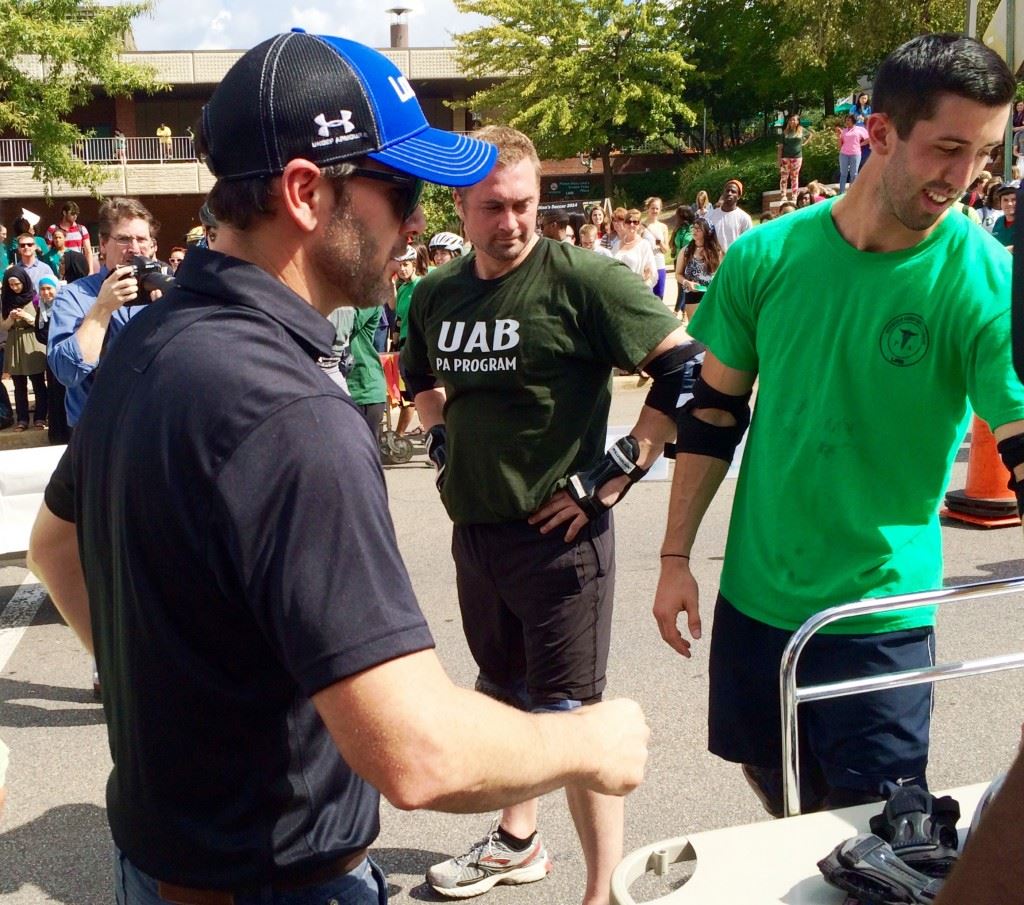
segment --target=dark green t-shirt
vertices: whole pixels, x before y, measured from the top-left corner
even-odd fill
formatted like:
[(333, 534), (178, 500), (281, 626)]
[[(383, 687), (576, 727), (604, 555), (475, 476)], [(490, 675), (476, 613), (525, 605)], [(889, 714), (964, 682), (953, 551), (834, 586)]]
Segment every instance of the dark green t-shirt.
[(791, 159), (802, 157), (802, 148), (808, 137), (808, 133), (802, 131), (801, 133), (791, 134), (782, 133), (782, 157)]
[(641, 279), (618, 262), (568, 244), (541, 238), (521, 266), (495, 281), (476, 277), (473, 253), (427, 275), (417, 285), (410, 311), (408, 337), (402, 352), (402, 363), (410, 377), (434, 375), (447, 392), (445, 419), (448, 435), (448, 470), (442, 498), (455, 524), (494, 523), (523, 519), (544, 502), (569, 474), (591, 466), (603, 455), (611, 393), (611, 367), (633, 370), (679, 324)]
[[(946, 214), (929, 236), (912, 248), (886, 253), (860, 252), (844, 240), (831, 219), (832, 202), (823, 202), (753, 230), (731, 246), (689, 328), (726, 366), (759, 374), (757, 401), (737, 486), (720, 586), (722, 594), (747, 616), (792, 631), (813, 614), (842, 602), (942, 587), (942, 552), (938, 510), (966, 425), (969, 399), (978, 415), (995, 428), (1024, 417), (1024, 389), (1012, 370), (1010, 338), (1011, 256), (983, 230), (955, 211)], [(825, 630), (837, 633), (880, 632), (931, 624), (933, 607), (848, 619)], [(827, 279), (807, 280), (806, 274), (819, 272), (827, 261)]]

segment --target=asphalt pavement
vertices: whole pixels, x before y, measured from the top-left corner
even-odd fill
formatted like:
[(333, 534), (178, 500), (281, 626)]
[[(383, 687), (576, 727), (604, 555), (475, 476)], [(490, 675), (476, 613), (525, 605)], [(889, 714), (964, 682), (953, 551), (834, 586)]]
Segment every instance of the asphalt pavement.
[[(23, 555), (0, 556), (0, 735), (11, 748), (7, 810), (0, 819), (0, 905), (94, 905), (111, 902), (111, 845), (105, 823), (104, 784), (110, 766), (101, 711), (91, 697), (89, 661), (44, 595), (27, 582)], [(691, 832), (766, 819), (735, 768), (706, 753), (707, 640), (696, 643), (694, 658), (684, 661), (661, 641), (650, 614), (669, 490), (665, 481), (640, 483), (617, 510), (617, 592), (609, 675), (609, 695), (633, 697), (642, 704), (653, 732), (646, 782), (626, 801), (626, 849)], [(440, 659), (456, 683), (470, 687), (476, 674), (462, 634), (455, 597), (449, 523), (434, 490), (432, 470), (420, 454), (409, 464), (386, 469), (391, 505), (402, 553), (435, 636)], [(1011, 761), (1024, 712), (1024, 676), (1016, 672), (937, 685), (930, 777), (934, 789), (989, 779)], [(427, 866), (463, 849), (486, 832), (492, 815), (466, 816), (399, 812), (385, 804), (375, 855), (388, 873), (393, 903), (440, 900), (422, 881)], [(1024, 650), (1024, 622), (1016, 596), (955, 606), (940, 613), (937, 659), (944, 661)], [(486, 897), (494, 904), (579, 903), (583, 884), (583, 863), (562, 795), (554, 792), (542, 802), (541, 830), (556, 866), (548, 879), (525, 887), (498, 887)], [(1021, 529), (986, 531), (950, 523), (943, 526), (947, 585), (1023, 574)], [(727, 479), (709, 511), (697, 541), (692, 565), (706, 603), (704, 639), (710, 638), (710, 610), (720, 572), (734, 482)], [(631, 426), (645, 394), (630, 378), (617, 380), (611, 424)], [(643, 881), (633, 889), (637, 899), (655, 898), (684, 881), (680, 872), (661, 880)], [(951, 487), (963, 487), (967, 447), (962, 450)], [(873, 488), (881, 498), (888, 488)]]

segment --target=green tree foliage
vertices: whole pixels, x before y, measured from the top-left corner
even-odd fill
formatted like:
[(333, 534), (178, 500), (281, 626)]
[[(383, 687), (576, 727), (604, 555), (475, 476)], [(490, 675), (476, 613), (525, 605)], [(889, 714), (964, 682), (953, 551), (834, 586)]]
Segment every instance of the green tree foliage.
[(488, 119), (512, 125), (531, 135), (543, 157), (571, 157), (584, 150), (604, 161), (605, 195), (612, 196), (612, 151), (658, 139), (674, 146), (681, 126), (694, 120), (694, 113), (682, 96), (690, 66), (680, 49), (683, 5), (652, 0), (455, 0), (459, 12), (489, 16), (491, 23), (455, 38), (461, 64), (469, 76), (485, 78), (500, 72), (508, 78), (474, 95), (468, 103)]
[(697, 68), (687, 87), (687, 99), (700, 115), (707, 109), (710, 144), (714, 145), (716, 136), (739, 140), (742, 122), (764, 115), (764, 111), (787, 107), (791, 98), (806, 91), (806, 80), (800, 73), (782, 74), (778, 59), (779, 45), (792, 34), (783, 21), (777, 7), (762, 0), (694, 0), (684, 8), (684, 32), (689, 43), (688, 55)]
[[(697, 70), (688, 80), (686, 98), (700, 116), (707, 107), (709, 142), (714, 147), (721, 138), (730, 138), (733, 143), (750, 134), (752, 124), (760, 134), (767, 134), (775, 112), (821, 109), (830, 116), (835, 100), (855, 90), (860, 76), (871, 76), (881, 60), (898, 45), (917, 34), (932, 31), (959, 31), (964, 28), (965, 0), (690, 0), (683, 11), (685, 43), (682, 47)], [(978, 19), (980, 29), (989, 21), (999, 0), (981, 0)]]
[[(829, 114), (837, 89), (844, 93), (855, 83), (858, 76), (871, 73), (888, 53), (913, 36), (928, 32), (960, 31), (964, 30), (965, 0), (761, 0), (774, 7), (785, 35), (778, 45), (778, 58), (783, 75), (801, 74), (811, 81)], [(978, 22), (981, 27), (990, 20), (998, 0), (984, 0), (979, 6)]]
[(461, 232), (461, 223), (456, 211), (451, 188), (430, 183), (426, 183), (422, 197), (421, 202), (426, 222), (426, 228), (422, 237), (423, 241), (427, 241), (434, 233), (441, 231)]
[(102, 6), (79, 0), (0, 0), (0, 19), (4, 26), (4, 40), (0, 45), (0, 133), (32, 140), (35, 177), (47, 185), (54, 180), (93, 187), (103, 179), (99, 168), (87, 165), (73, 155), (73, 147), (86, 135), (67, 119), (73, 109), (88, 102), (98, 89), (115, 96), (156, 88), (151, 72), (120, 61), (118, 55), (132, 19), (148, 8), (148, 4)]

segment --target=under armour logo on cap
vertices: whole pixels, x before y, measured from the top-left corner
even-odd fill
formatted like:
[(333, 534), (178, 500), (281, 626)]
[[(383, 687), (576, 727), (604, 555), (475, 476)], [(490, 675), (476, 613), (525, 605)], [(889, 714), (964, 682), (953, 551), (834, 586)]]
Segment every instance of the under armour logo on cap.
[(351, 123), (352, 115), (351, 111), (345, 110), (339, 110), (340, 118), (333, 120), (327, 120), (326, 116), (322, 113), (318, 114), (313, 121), (319, 126), (318, 133), (321, 137), (329, 137), (331, 128), (343, 128), (345, 134), (349, 134), (355, 130), (355, 126)]

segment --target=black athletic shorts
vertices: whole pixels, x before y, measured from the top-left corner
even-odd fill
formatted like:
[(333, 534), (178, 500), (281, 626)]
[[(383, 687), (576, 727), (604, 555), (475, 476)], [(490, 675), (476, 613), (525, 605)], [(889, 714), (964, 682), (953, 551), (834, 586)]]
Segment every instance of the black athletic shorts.
[[(883, 797), (890, 784), (917, 784), (925, 787), (933, 686), (923, 685), (802, 704), (798, 708), (802, 798), (823, 801), (835, 789)], [(715, 610), (710, 655), (709, 751), (729, 761), (777, 770), (781, 769), (779, 674), (782, 652), (792, 633), (748, 618), (719, 594)], [(816, 634), (806, 646), (798, 664), (798, 684), (802, 686), (928, 666), (934, 664), (934, 629), (918, 628), (871, 635)]]
[(455, 525), (452, 546), (464, 632), (480, 672), (477, 689), (523, 709), (563, 709), (570, 702), (598, 701), (605, 687), (614, 584), (614, 549), (611, 513), (586, 526), (571, 544), (564, 541), (565, 525), (546, 535), (524, 521), (487, 525)]

